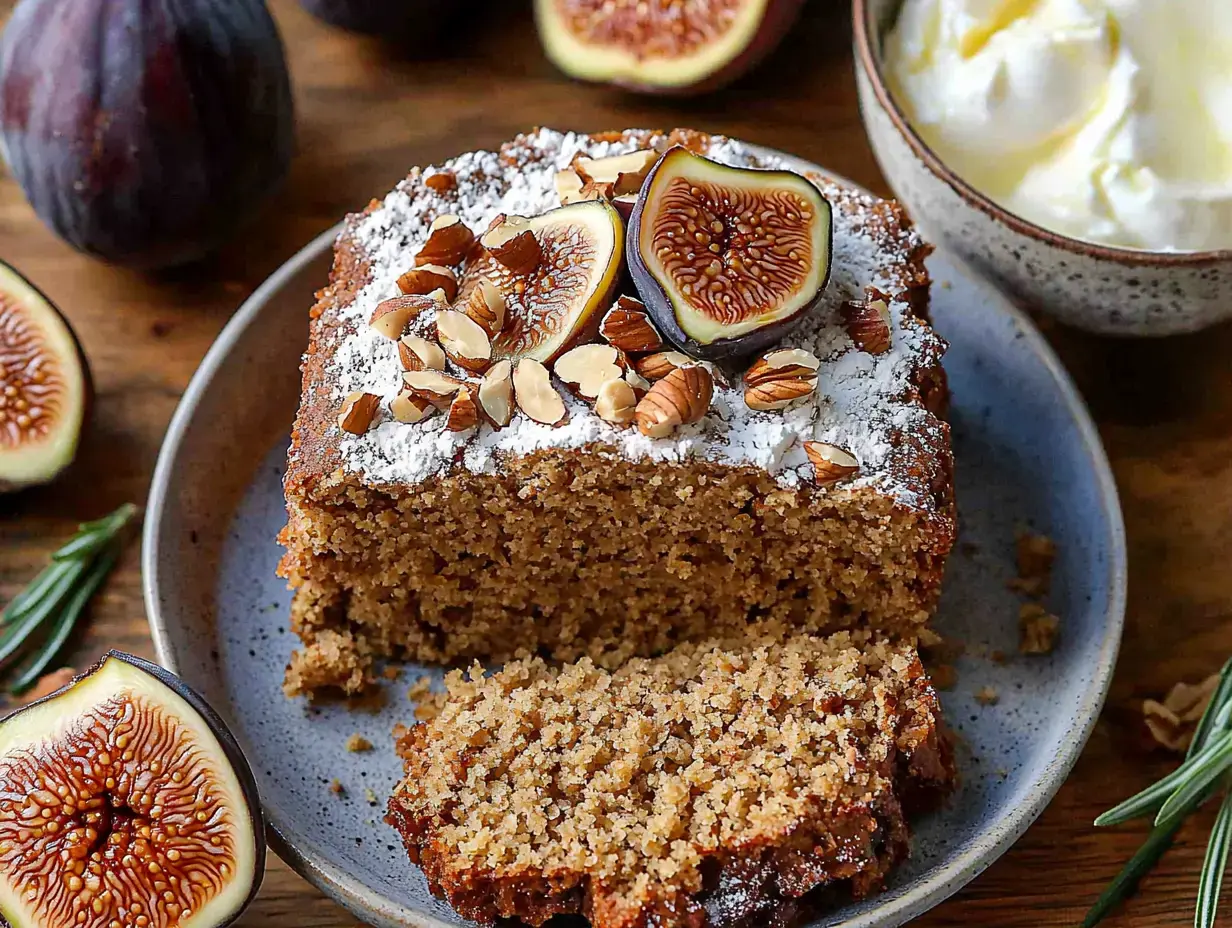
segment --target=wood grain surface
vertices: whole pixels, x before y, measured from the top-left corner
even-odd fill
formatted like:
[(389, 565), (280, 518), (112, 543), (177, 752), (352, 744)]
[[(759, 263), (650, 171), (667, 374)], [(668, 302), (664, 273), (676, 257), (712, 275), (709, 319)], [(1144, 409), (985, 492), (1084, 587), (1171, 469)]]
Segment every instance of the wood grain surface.
[[(145, 497), (164, 428), (198, 362), (229, 315), (261, 281), (308, 240), (397, 181), (411, 165), (494, 144), (534, 124), (590, 130), (613, 127), (691, 125), (789, 150), (886, 193), (860, 124), (850, 57), (849, 15), (842, 1), (817, 2), (771, 62), (729, 90), (694, 100), (659, 100), (577, 85), (558, 75), (540, 54), (526, 0), (461, 5), (461, 23), (402, 47), (340, 33), (313, 20), (292, 0), (270, 0), (287, 46), (297, 102), (298, 148), (289, 182), (217, 258), (187, 270), (147, 277), (102, 265), (71, 250), (39, 224), (10, 176), (0, 177), (0, 254), (44, 288), (73, 321), (91, 361), (98, 391), (93, 424), (73, 470), (53, 486), (0, 499), (0, 597), (6, 599), (30, 578), (77, 521)], [(1132, 579), (1125, 643), (1109, 704), (1077, 768), (1054, 802), (1016, 847), (960, 894), (917, 922), (920, 926), (1071, 926), (1141, 840), (1143, 827), (1096, 832), (1088, 825), (1096, 813), (1168, 770), (1169, 757), (1150, 751), (1141, 736), (1139, 702), (1162, 693), (1175, 681), (1202, 679), (1232, 653), (1232, 326), (1193, 336), (1146, 342), (1112, 341), (1045, 326), (1094, 411), (1116, 473), (1127, 521)], [(1185, 828), (1176, 847), (1129, 906), (1106, 924), (1123, 927), (1189, 926), (1210, 811)], [(135, 543), (95, 604), (68, 660), (80, 667), (111, 645), (151, 655), (141, 596), (138, 549)], [(260, 897), (240, 924), (249, 928), (343, 928), (356, 922), (274, 859)], [(1232, 900), (1223, 922), (1232, 925)]]

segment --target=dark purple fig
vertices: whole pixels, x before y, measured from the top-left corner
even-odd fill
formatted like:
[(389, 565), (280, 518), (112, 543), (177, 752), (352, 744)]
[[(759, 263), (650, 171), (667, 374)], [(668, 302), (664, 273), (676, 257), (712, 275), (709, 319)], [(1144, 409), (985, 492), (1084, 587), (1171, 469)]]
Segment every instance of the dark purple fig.
[(434, 32), (439, 23), (454, 7), (454, 0), (299, 0), (304, 9), (323, 21), (337, 27), (360, 33), (395, 39), (406, 36), (416, 30)]
[(637, 0), (535, 0), (536, 16), (541, 41), (549, 58), (565, 73), (578, 79), (607, 83), (642, 92), (683, 94), (711, 90), (738, 78), (774, 50), (800, 14), (804, 0), (691, 0), (687, 3)]
[(12, 268), (0, 261), (0, 493), (50, 482), (73, 461), (90, 402), (92, 391), (87, 363), (78, 341), (66, 319), (47, 298)]
[(112, 650), (97, 666), (61, 689), (0, 721), (0, 923), (17, 928), (108, 928), (115, 925), (222, 927), (234, 921), (256, 894), (264, 872), (265, 842), (256, 785), (246, 760), (223, 722), (198, 695), (166, 670), (141, 659)]
[(749, 357), (778, 342), (786, 332), (821, 301), (831, 266), (832, 220), (830, 204), (807, 178), (793, 172), (736, 168), (714, 162), (678, 146), (669, 150), (646, 177), (631, 216), (627, 239), (628, 264), (634, 282), (652, 318), (666, 338), (692, 357), (716, 361)]
[(80, 250), (112, 262), (147, 269), (197, 260), (219, 246), (285, 176), (293, 147), (293, 108), (282, 44), (263, 0), (20, 0), (0, 40), (0, 127), (7, 161), (39, 217), (60, 236)]

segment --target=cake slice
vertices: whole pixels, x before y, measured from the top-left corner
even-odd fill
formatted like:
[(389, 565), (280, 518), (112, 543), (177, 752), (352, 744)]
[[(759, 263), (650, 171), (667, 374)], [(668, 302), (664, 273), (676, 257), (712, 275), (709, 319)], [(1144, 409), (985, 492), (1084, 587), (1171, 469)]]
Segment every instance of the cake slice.
[[(328, 687), (354, 692), (365, 687), (379, 659), (507, 659), (522, 648), (565, 662), (585, 655), (605, 667), (768, 619), (815, 631), (865, 627), (909, 638), (932, 615), (955, 529), (949, 432), (940, 416), (947, 397), (940, 361), (945, 345), (926, 322), (929, 281), (923, 262), (929, 250), (897, 206), (820, 176), (810, 176), (833, 212), (832, 271), (821, 301), (777, 346), (801, 350), (817, 364), (815, 388), (779, 409), (751, 408), (740, 367), (683, 361), (713, 386), (699, 418), (663, 435), (605, 420), (601, 407), (552, 382), (566, 419), (547, 425), (519, 409), (504, 428), (474, 414), (478, 375), (450, 360), (446, 374), (469, 385), (455, 410), (431, 416), (441, 396), (405, 393), (404, 365), (421, 363), (369, 322), (400, 295), (399, 281), (426, 246), (434, 219), (453, 215), (479, 236), (501, 215), (542, 216), (562, 203), (558, 177), (581, 154), (595, 159), (680, 145), (716, 161), (743, 167), (778, 168), (781, 161), (730, 140), (685, 130), (579, 135), (540, 129), (490, 152), (470, 153), (409, 177), (389, 196), (349, 220), (337, 243), (331, 281), (313, 308), (302, 395), (284, 480), (288, 514), (280, 571), (295, 589), (292, 625), (304, 642), (287, 671), (291, 695)], [(523, 279), (501, 278), (508, 327), (491, 351), (538, 324), (546, 309), (530, 297), (560, 289), (557, 262)], [(475, 292), (483, 251), (473, 251), (446, 273), (462, 278), (454, 309)], [(440, 335), (434, 319), (447, 302), (429, 302), (403, 331), (430, 341)], [(881, 309), (882, 341), (874, 345), (847, 311), (874, 303)], [(638, 295), (624, 279), (613, 295)]]
[(908, 852), (903, 802), (944, 791), (953, 775), (939, 727), (939, 705), (913, 648), (859, 632), (840, 632), (825, 638), (759, 627), (742, 639), (682, 644), (661, 657), (632, 660), (610, 672), (586, 658), (561, 668), (524, 658), (486, 677), (481, 668), (449, 674), (443, 709), (436, 718), (402, 733), (399, 745), (406, 773), (389, 804), (389, 819), (436, 892), (465, 917), (487, 924), (513, 916), (537, 926), (559, 913), (581, 913), (597, 928), (762, 928), (789, 923), (823, 887), (844, 888), (858, 896), (880, 888), (890, 867)]

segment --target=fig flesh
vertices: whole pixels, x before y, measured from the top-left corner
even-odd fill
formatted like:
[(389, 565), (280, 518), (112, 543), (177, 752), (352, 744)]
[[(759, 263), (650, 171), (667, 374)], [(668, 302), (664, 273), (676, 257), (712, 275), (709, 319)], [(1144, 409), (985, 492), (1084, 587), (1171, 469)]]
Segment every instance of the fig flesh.
[(100, 928), (142, 925), (151, 928), (216, 928), (232, 923), (254, 897), (264, 871), (265, 848), (255, 782), (246, 761), (224, 724), (203, 700), (167, 671), (139, 658), (113, 651), (91, 670), (61, 690), (10, 715), (0, 723), (0, 905), (0, 922), (15, 928)]
[(53, 231), (79, 250), (118, 264), (147, 268), (186, 263), (213, 251), (284, 177), (292, 155), (293, 119), (289, 79), (278, 33), (263, 0), (158, 0), (20, 0), (0, 39), (0, 128), (7, 162), (37, 214)]
[(87, 364), (72, 328), (51, 302), (12, 268), (0, 262), (0, 493), (50, 482), (73, 462), (91, 394)]
[[(492, 360), (530, 358), (547, 364), (574, 345), (590, 339), (596, 334), (602, 311), (610, 305), (623, 268), (624, 225), (617, 211), (606, 201), (594, 200), (570, 204), (531, 218), (516, 217), (518, 232), (531, 231), (538, 245), (538, 257), (532, 264), (510, 261), (520, 274), (503, 262), (509, 256), (483, 250), (467, 264), (457, 302), (466, 306), (473, 292), (486, 278), (506, 300), (503, 325), (492, 341)], [(501, 248), (508, 243), (498, 236)]]
[(688, 3), (667, 0), (536, 0), (536, 21), (547, 56), (565, 73), (577, 79), (613, 84), (633, 90), (654, 93), (694, 93), (713, 89), (740, 77), (774, 49), (796, 20), (804, 0), (694, 0)]
[(744, 169), (723, 165), (677, 147), (668, 151), (647, 177), (632, 213), (627, 240), (628, 261), (633, 281), (654, 322), (667, 339), (692, 357), (715, 361), (748, 357), (779, 341), (788, 330), (820, 302), (831, 269), (832, 219), (829, 203), (807, 178), (789, 171)]

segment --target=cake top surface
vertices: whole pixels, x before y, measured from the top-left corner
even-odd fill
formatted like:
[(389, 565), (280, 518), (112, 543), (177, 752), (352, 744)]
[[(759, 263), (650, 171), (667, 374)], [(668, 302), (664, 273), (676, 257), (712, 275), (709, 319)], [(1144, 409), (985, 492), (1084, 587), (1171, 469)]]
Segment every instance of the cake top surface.
[[(540, 129), (507, 143), (499, 152), (470, 152), (423, 172), (415, 171), (382, 201), (350, 220), (339, 241), (333, 284), (318, 307), (316, 332), (305, 365), (305, 406), (328, 407), (314, 417), (303, 407), (291, 464), (310, 447), (329, 449), (331, 462), (374, 486), (411, 486), (460, 466), (478, 474), (499, 471), (502, 457), (546, 450), (591, 449), (633, 460), (677, 462), (700, 459), (722, 465), (760, 467), (787, 488), (808, 484), (812, 470), (801, 444), (811, 439), (838, 445), (856, 457), (861, 471), (845, 488), (871, 487), (913, 506), (925, 507), (933, 479), (921, 461), (947, 447), (943, 424), (919, 401), (918, 381), (922, 372), (937, 367), (945, 344), (915, 313), (912, 303), (926, 298), (927, 277), (921, 262), (928, 249), (895, 205), (818, 176), (810, 176), (834, 207), (833, 271), (821, 306), (781, 340), (781, 347), (807, 347), (821, 360), (816, 392), (781, 411), (760, 412), (747, 407), (738, 377), (725, 380), (717, 371), (713, 402), (704, 418), (666, 438), (648, 438), (634, 428), (618, 428), (600, 419), (589, 405), (563, 391), (569, 418), (554, 428), (519, 415), (503, 430), (484, 424), (464, 432), (448, 432), (441, 416), (413, 425), (394, 420), (388, 406), (401, 386), (402, 369), (395, 344), (368, 327), (376, 305), (400, 294), (397, 278), (409, 268), (435, 217), (453, 212), (478, 233), (500, 213), (535, 216), (560, 205), (553, 178), (579, 152), (601, 157), (681, 140), (709, 158), (740, 167), (789, 168), (779, 157), (758, 155), (738, 141), (679, 130), (671, 134), (638, 130), (598, 137)], [(856, 349), (838, 312), (843, 301), (861, 299), (870, 285), (891, 295), (891, 349), (877, 356)], [(344, 398), (356, 390), (382, 397), (377, 422), (362, 436), (341, 432), (334, 417)], [(440, 171), (452, 172), (457, 185), (440, 193), (422, 179)], [(321, 433), (305, 444), (304, 429)], [(415, 321), (431, 325), (430, 311)]]
[(761, 847), (816, 846), (819, 832), (841, 841), (846, 827), (853, 831), (848, 854), (859, 855), (858, 827), (843, 823), (847, 816), (879, 816), (892, 806), (899, 761), (935, 737), (937, 703), (913, 648), (846, 632), (825, 638), (765, 628), (744, 640), (681, 645), (662, 657), (634, 660), (609, 673), (585, 660), (557, 669), (536, 658), (513, 662), (489, 677), (480, 669), (451, 672), (441, 715), (406, 732), (399, 745), (407, 771), (390, 808), (451, 873), (436, 874), (446, 884), (452, 875), (514, 880), (529, 873), (587, 875), (606, 902), (604, 924), (638, 924), (636, 912), (677, 894), (695, 894), (702, 888), (705, 858), (725, 853), (756, 855)]

